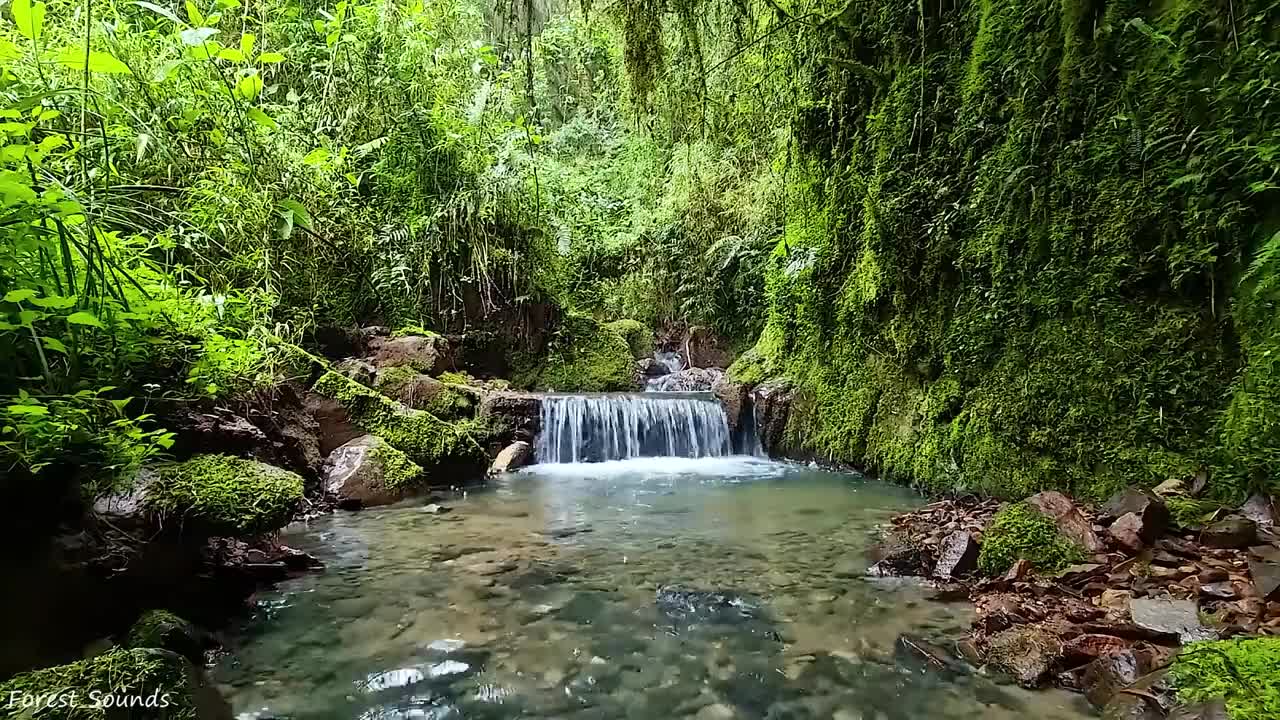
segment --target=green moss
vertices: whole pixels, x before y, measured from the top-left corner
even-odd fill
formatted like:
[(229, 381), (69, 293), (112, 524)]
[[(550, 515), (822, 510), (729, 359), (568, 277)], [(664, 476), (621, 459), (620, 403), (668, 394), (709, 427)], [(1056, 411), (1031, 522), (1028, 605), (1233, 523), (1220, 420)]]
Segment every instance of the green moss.
[(438, 375), (437, 379), (444, 383), (448, 384), (468, 386), (479, 386), (482, 384), (468, 373), (459, 371), (446, 371)]
[(997, 575), (1006, 571), (1019, 559), (1029, 560), (1036, 569), (1043, 572), (1055, 572), (1081, 560), (1084, 556), (1079, 547), (1059, 534), (1055, 522), (1024, 502), (1010, 503), (1002, 508), (984, 534), (979, 560), (979, 568), (988, 575)]
[[(116, 649), (90, 659), (21, 674), (0, 685), (0, 697), (7, 702), (14, 692), (26, 697), (53, 694), (57, 697), (69, 697), (70, 693), (76, 693), (77, 703), (67, 702), (68, 707), (55, 707), (39, 709), (29, 716), (33, 720), (105, 720), (109, 717), (128, 717), (135, 720), (192, 720), (196, 717), (191, 680), (186, 662), (176, 654), (156, 649)], [(91, 698), (150, 698), (154, 693), (158, 701), (167, 692), (170, 706), (162, 708), (131, 707), (127, 709), (96, 707)], [(16, 717), (24, 717), (20, 709)]]
[(415, 487), (423, 483), (426, 477), (423, 468), (415, 463), (404, 453), (385, 441), (375, 444), (369, 451), (371, 457), (383, 470), (383, 484), (389, 489), (398, 489)]
[(636, 360), (652, 356), (653, 352), (653, 335), (645, 325), (634, 319), (621, 319), (612, 322), (606, 323), (605, 327), (615, 332), (625, 340), (632, 353), (632, 357)]
[(352, 421), (369, 433), (382, 438), (429, 472), (445, 465), (455, 466), (460, 469), (483, 468), (485, 461), (484, 452), (463, 423), (453, 424), (440, 419), (428, 412), (410, 408), (333, 372), (328, 372), (317, 381), (312, 390), (334, 399), (348, 412)]
[(132, 648), (159, 648), (175, 652), (194, 662), (201, 662), (201, 646), (196, 628), (190, 623), (178, 616), (166, 610), (151, 610), (144, 613), (134, 624), (130, 630), (125, 641), (126, 646)]
[(1179, 702), (1185, 704), (1196, 703), (1220, 697), (1226, 698), (1228, 712), (1232, 720), (1271, 720), (1280, 716), (1280, 637), (1259, 637), (1194, 643), (1181, 650), (1171, 668), (1170, 675)]
[(443, 420), (451, 421), (474, 416), (476, 402), (466, 383), (453, 383), (455, 379), (470, 377), (460, 373), (444, 373), (438, 379), (427, 376), (408, 366), (397, 366), (380, 371), (375, 388), (383, 394), (410, 407), (426, 411)]
[(545, 352), (540, 356), (528, 353), (518, 354), (514, 359), (513, 380), (517, 386), (532, 389), (571, 392), (601, 392), (633, 389), (636, 383), (634, 360), (626, 340), (616, 332), (589, 317), (580, 315), (569, 315), (562, 319), (561, 326)]
[(162, 465), (154, 468), (155, 478), (146, 488), (145, 503), (150, 512), (163, 521), (196, 527), (209, 534), (239, 536), (271, 531), (286, 525), (303, 496), (303, 479), (294, 473), (255, 461), (223, 455), (210, 454), (197, 456), (184, 462)]
[(408, 325), (397, 328), (392, 332), (391, 337), (396, 338), (413, 336), (428, 337), (436, 337), (440, 334), (419, 325)]

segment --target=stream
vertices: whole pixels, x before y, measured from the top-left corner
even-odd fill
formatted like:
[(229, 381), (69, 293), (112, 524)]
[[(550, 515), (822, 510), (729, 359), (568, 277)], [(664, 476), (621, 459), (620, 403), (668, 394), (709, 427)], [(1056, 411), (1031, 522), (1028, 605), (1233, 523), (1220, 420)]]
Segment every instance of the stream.
[(961, 635), (970, 620), (969, 606), (925, 601), (928, 590), (908, 581), (864, 577), (877, 525), (923, 502), (913, 491), (869, 479), (756, 457), (730, 455), (707, 457), (636, 457), (602, 462), (538, 464), (497, 478), (480, 490), (353, 513), (340, 513), (286, 529), (282, 540), (325, 561), (328, 570), (292, 579), (257, 597), (257, 612), (233, 633), (213, 675), (240, 718), (311, 720), (435, 720), (472, 718), (721, 719), (736, 718), (868, 720), (1029, 718), (1063, 720), (1092, 716), (1082, 698), (1058, 690), (1030, 693), (979, 674), (931, 669), (896, 643), (902, 632), (937, 641)]

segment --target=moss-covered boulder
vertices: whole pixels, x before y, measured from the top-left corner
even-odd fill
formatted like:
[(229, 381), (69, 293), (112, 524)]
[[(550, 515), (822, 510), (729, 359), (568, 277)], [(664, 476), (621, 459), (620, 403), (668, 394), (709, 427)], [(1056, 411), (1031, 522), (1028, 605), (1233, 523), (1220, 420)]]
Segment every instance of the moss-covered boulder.
[(1083, 559), (1082, 549), (1060, 534), (1055, 521), (1024, 502), (1010, 503), (999, 511), (984, 534), (978, 562), (980, 570), (990, 576), (1006, 572), (1018, 559), (1026, 559), (1039, 571), (1053, 573)]
[(95, 514), (115, 524), (135, 527), (146, 525), (179, 529), (187, 533), (224, 536), (243, 536), (276, 530), (287, 524), (303, 496), (303, 479), (297, 474), (265, 463), (219, 454), (196, 455), (188, 461), (151, 466), (143, 469), (138, 475), (133, 486), (126, 491), (101, 498), (94, 505)]
[(379, 370), (394, 367), (408, 367), (418, 372), (433, 375), (437, 375), (453, 368), (456, 363), (457, 350), (446, 337), (436, 334), (428, 335), (409, 335), (394, 337), (381, 342), (374, 349), (372, 362)]
[(572, 392), (597, 392), (627, 390), (636, 388), (635, 367), (631, 349), (625, 339), (614, 330), (586, 316), (570, 315), (563, 319), (556, 335), (543, 353), (525, 353), (514, 358), (513, 380), (517, 386), (530, 389)]
[(341, 446), (332, 452), (326, 463), (325, 489), (343, 501), (364, 506), (376, 506), (394, 503), (410, 495), (425, 484), (426, 476), (422, 468), (384, 440), (372, 435), (365, 435)]
[(0, 685), (0, 696), (13, 714), (6, 716), (39, 720), (104, 720), (122, 718), (133, 720), (231, 720), (230, 708), (217, 691), (190, 662), (172, 651), (148, 648), (113, 650), (86, 660), (23, 673)]
[(203, 644), (200, 631), (191, 623), (168, 611), (156, 609), (143, 613), (130, 629), (125, 641), (126, 646), (132, 648), (157, 648), (171, 651), (183, 656), (194, 663), (201, 663)]
[(653, 333), (641, 322), (630, 319), (621, 319), (605, 324), (606, 328), (616, 333), (624, 339), (631, 351), (633, 358), (639, 360), (653, 355), (654, 346)]
[(349, 416), (350, 421), (368, 433), (379, 437), (406, 455), (428, 473), (428, 482), (439, 485), (467, 481), (482, 474), (487, 464), (487, 458), (482, 447), (475, 439), (468, 423), (453, 423), (447, 422), (426, 411), (411, 408), (333, 372), (328, 372), (313, 385), (313, 391), (336, 401)]
[(473, 417), (482, 391), (464, 383), (446, 382), (444, 378), (457, 375), (456, 373), (444, 373), (439, 379), (420, 373), (408, 366), (398, 366), (378, 372), (374, 387), (383, 394), (409, 407), (426, 411), (443, 420), (456, 420)]
[(1179, 702), (1186, 705), (1223, 697), (1232, 720), (1270, 720), (1280, 717), (1280, 637), (1257, 637), (1194, 643), (1184, 648), (1173, 663), (1170, 675)]

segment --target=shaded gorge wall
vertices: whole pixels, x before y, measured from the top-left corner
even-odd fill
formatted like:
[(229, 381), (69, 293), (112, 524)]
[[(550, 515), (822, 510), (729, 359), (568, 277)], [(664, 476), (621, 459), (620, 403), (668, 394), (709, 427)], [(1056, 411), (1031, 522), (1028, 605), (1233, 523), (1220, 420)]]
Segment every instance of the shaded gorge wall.
[(852, 0), (825, 22), (804, 30), (812, 45), (807, 95), (793, 126), (808, 179), (769, 262), (767, 326), (755, 347), (735, 364), (731, 375), (750, 384), (785, 376), (792, 381), (790, 412), (776, 449), (858, 463), (939, 490), (973, 490), (1012, 498), (1049, 486), (1095, 497), (1125, 483), (1153, 483), (1211, 468), (1212, 491), (1224, 499), (1275, 483), (1280, 451), (1279, 341), (1273, 281), (1278, 270), (1259, 254), (1280, 227), (1280, 193), (1276, 189), (1280, 139), (1279, 95), (1280, 4), (1270, 2), (1044, 0), (905, 2)]

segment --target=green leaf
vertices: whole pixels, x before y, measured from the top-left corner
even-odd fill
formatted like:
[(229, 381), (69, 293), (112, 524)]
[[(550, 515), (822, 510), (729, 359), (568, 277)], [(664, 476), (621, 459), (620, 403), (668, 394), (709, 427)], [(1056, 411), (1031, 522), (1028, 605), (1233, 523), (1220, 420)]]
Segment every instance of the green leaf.
[(318, 147), (309, 152), (303, 159), (304, 164), (312, 166), (316, 166), (324, 164), (328, 162), (332, 154), (327, 148), (322, 147)]
[(118, 413), (123, 416), (125, 408), (134, 398), (124, 398), (122, 399), (114, 399), (109, 401), (115, 408)]
[(256, 39), (256, 35), (249, 33), (243, 33), (240, 39), (240, 52), (246, 57), (252, 57)]
[(299, 226), (310, 229), (312, 224), (309, 214), (304, 205), (290, 197), (280, 201), (279, 205), (282, 215), (286, 213), (291, 216), (292, 220)]
[(63, 354), (67, 354), (68, 350), (64, 344), (59, 340), (55, 338), (46, 336), (41, 338), (43, 344), (46, 349), (58, 352)]
[(251, 100), (255, 99), (264, 87), (264, 83), (260, 75), (256, 72), (252, 72), (239, 80), (236, 85), (236, 93), (246, 100)]
[(149, 10), (173, 22), (180, 27), (185, 27), (186, 23), (181, 20), (174, 12), (162, 6), (141, 0), (135, 0), (134, 4)]
[(41, 405), (10, 405), (6, 407), (6, 412), (11, 415), (48, 415), (48, 408)]
[[(89, 72), (109, 74), (130, 74), (131, 70), (127, 65), (109, 53), (101, 51), (90, 51), (87, 60)], [(58, 63), (83, 71), (86, 66), (86, 57), (83, 49), (76, 47), (67, 47), (56, 59)]]
[(259, 108), (255, 107), (251, 107), (246, 112), (247, 116), (252, 120), (260, 125), (269, 129), (276, 129), (279, 127), (276, 121)]
[(80, 311), (71, 315), (66, 318), (67, 322), (71, 324), (90, 326), (101, 328), (105, 327), (99, 319), (91, 313), (84, 311)]
[(30, 327), (37, 320), (41, 319), (48, 314), (33, 310), (23, 310), (18, 313), (19, 323), (24, 327)]
[(278, 52), (264, 52), (257, 57), (257, 61), (261, 63), (279, 63), (285, 61), (285, 56)]
[(205, 25), (205, 19), (196, 6), (191, 0), (186, 0), (185, 5), (186, 13), (192, 25), (201, 26)]
[(57, 296), (56, 295), (30, 299), (32, 305), (47, 309), (65, 309), (75, 306), (77, 299), (75, 296)]
[(12, 14), (19, 33), (33, 42), (40, 40), (43, 35), (43, 23), (45, 12), (45, 2), (32, 3), (28, 0), (14, 0), (11, 7)]
[(244, 53), (238, 49), (230, 48), (223, 48), (217, 55), (218, 58), (227, 61), (237, 63), (242, 63), (246, 60)]
[(3, 300), (6, 302), (17, 303), (29, 300), (37, 296), (37, 291), (33, 289), (18, 289), (10, 291), (4, 295)]

